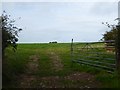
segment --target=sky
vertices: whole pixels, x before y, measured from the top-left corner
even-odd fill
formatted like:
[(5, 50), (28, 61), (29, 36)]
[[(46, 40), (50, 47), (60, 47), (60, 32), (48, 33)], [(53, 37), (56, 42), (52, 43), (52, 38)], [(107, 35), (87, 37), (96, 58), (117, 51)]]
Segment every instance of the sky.
[(79, 42), (98, 41), (102, 38), (102, 34), (106, 33), (104, 32), (111, 30), (106, 26), (101, 23), (104, 22), (108, 22), (111, 24), (115, 24), (118, 22), (114, 20), (117, 18), (118, 18), (118, 3), (116, 2), (108, 2), (110, 1), (105, 2), (101, 2), (97, 1), (98, 2), (3, 2), (2, 5), (2, 10), (5, 10), (10, 16), (11, 14), (11, 18), (16, 20), (15, 24), (17, 27), (21, 27), (23, 29), (19, 34), (19, 43), (45, 43), (53, 41), (62, 42), (71, 42), (72, 37), (74, 40), (75, 41)]

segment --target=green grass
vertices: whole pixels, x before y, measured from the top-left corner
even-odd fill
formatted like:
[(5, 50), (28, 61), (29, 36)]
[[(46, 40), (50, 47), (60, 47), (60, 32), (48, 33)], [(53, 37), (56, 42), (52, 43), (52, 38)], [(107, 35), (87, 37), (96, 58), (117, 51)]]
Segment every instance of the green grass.
[(17, 48), (19, 49), (15, 52), (13, 52), (12, 48), (8, 47), (10, 48), (6, 48), (5, 59), (3, 62), (3, 84), (7, 85), (5, 84), (11, 85), (7, 83), (11, 82), (12, 83), (18, 74), (19, 75), (21, 73), (23, 73), (26, 67), (27, 66), (25, 66), (30, 55), (31, 55), (35, 52), (31, 52), (31, 50), (29, 49)]
[[(71, 44), (67, 43), (59, 43), (57, 44), (19, 44), (16, 52), (13, 52), (11, 48), (8, 48), (6, 49), (5, 58), (3, 69), (3, 78), (4, 82), (3, 85), (4, 87), (12, 85), (14, 86), (15, 85), (16, 77), (17, 76), (23, 73), (26, 67), (25, 65), (27, 64), (30, 55), (35, 55), (35, 54), (39, 55), (39, 69), (37, 73), (36, 71), (36, 75), (41, 77), (48, 76), (58, 76), (62, 77), (70, 74), (76, 72), (86, 72), (95, 75), (97, 81), (101, 82), (102, 86), (100, 87), (114, 88), (118, 87), (116, 74), (111, 74), (106, 72), (106, 71), (99, 69), (94, 68), (96, 67), (86, 66), (88, 65), (83, 65), (76, 63), (71, 63), (71, 54), (70, 50), (71, 48)], [(54, 71), (52, 68), (52, 66), (49, 55), (48, 53), (51, 51), (55, 53), (61, 58), (62, 62), (63, 66), (64, 64), (63, 70), (58, 71)], [(101, 47), (103, 45), (101, 44), (96, 44), (96, 45)], [(70, 83), (67, 81), (63, 81), (63, 83)], [(84, 45), (83, 44), (79, 44), (80, 47)], [(114, 56), (108, 55), (112, 57)], [(95, 44), (94, 45), (95, 47)], [(8, 82), (9, 81), (11, 82)]]

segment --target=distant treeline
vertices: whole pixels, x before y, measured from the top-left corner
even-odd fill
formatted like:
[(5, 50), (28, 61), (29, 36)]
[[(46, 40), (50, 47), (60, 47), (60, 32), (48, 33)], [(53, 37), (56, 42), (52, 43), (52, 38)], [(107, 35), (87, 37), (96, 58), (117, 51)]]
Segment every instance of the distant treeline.
[(51, 43), (57, 43), (57, 41), (52, 41), (54, 42), (48, 42)]

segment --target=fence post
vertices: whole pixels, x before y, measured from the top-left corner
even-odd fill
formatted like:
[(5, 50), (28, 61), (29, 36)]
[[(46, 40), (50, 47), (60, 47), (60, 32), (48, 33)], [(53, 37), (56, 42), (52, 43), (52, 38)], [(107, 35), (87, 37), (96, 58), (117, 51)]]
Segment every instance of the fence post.
[(117, 72), (118, 82), (118, 88), (120, 88), (119, 83), (120, 85), (120, 2), (118, 2), (118, 25), (116, 26), (117, 32), (116, 46), (117, 51), (116, 49), (117, 57), (117, 70), (118, 74)]
[(71, 64), (72, 62), (71, 66), (72, 68), (73, 64), (73, 40), (72, 38), (71, 45)]
[(119, 24), (116, 26), (117, 30), (117, 34), (116, 45), (116, 62), (117, 72), (118, 84), (118, 88), (120, 88), (119, 83), (120, 85), (120, 25)]
[(117, 69), (120, 74), (120, 25), (117, 25), (117, 33), (118, 31), (117, 36), (117, 42), (116, 40), (117, 46)]
[(117, 43), (116, 41), (117, 45), (117, 64), (118, 74), (120, 74), (120, 0), (118, 3), (118, 25), (116, 26), (117, 30)]

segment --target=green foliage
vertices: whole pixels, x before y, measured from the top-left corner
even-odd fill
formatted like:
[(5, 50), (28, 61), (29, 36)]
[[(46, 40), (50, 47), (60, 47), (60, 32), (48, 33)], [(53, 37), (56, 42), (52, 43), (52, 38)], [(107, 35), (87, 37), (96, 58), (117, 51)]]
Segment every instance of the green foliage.
[(117, 36), (118, 29), (117, 31), (116, 25), (111, 25), (106, 22), (107, 23), (101, 23), (104, 24), (109, 28), (112, 29), (110, 31), (106, 31), (103, 35), (103, 38), (101, 40), (105, 41), (112, 40), (116, 40)]
[(15, 26), (14, 24), (15, 20), (11, 20), (10, 17), (10, 15), (7, 15), (5, 11), (3, 11), (3, 13), (0, 19), (2, 20), (0, 20), (0, 24), (2, 27), (2, 50), (4, 55), (4, 51), (6, 47), (10, 46), (14, 47), (15, 50), (17, 47), (16, 43), (18, 40), (18, 31), (19, 33), (22, 29)]
[[(5, 56), (2, 67), (3, 69), (2, 74), (3, 86), (9, 85), (7, 86), (12, 87), (11, 85), (13, 85), (14, 88), (14, 85), (16, 82), (16, 80), (15, 80), (19, 74), (23, 74), (21, 73), (25, 72), (26, 64), (28, 62), (29, 56), (33, 54), (34, 52), (33, 50), (31, 53), (31, 49), (27, 49), (23, 48), (19, 47), (21, 48), (18, 47), (18, 50), (15, 52), (13, 51), (11, 47), (7, 47), (5, 50)], [(24, 46), (25, 45), (21, 46), (24, 47)], [(11, 83), (15, 83), (13, 84)]]
[(113, 29), (109, 31), (104, 32), (106, 33), (102, 35), (104, 36), (103, 37), (104, 41), (112, 40), (116, 40), (117, 33), (117, 29)]
[(110, 25), (107, 21), (106, 23), (103, 22), (101, 23), (105, 25), (112, 30), (108, 31), (106, 31), (104, 35), (103, 33), (103, 38), (100, 40), (105, 40), (103, 41), (110, 40), (116, 40), (118, 37), (118, 33), (119, 29), (118, 26), (120, 26), (119, 22), (120, 24), (120, 18), (116, 18), (118, 19), (114, 19), (118, 21), (118, 24), (116, 25), (112, 24), (114, 25)]

